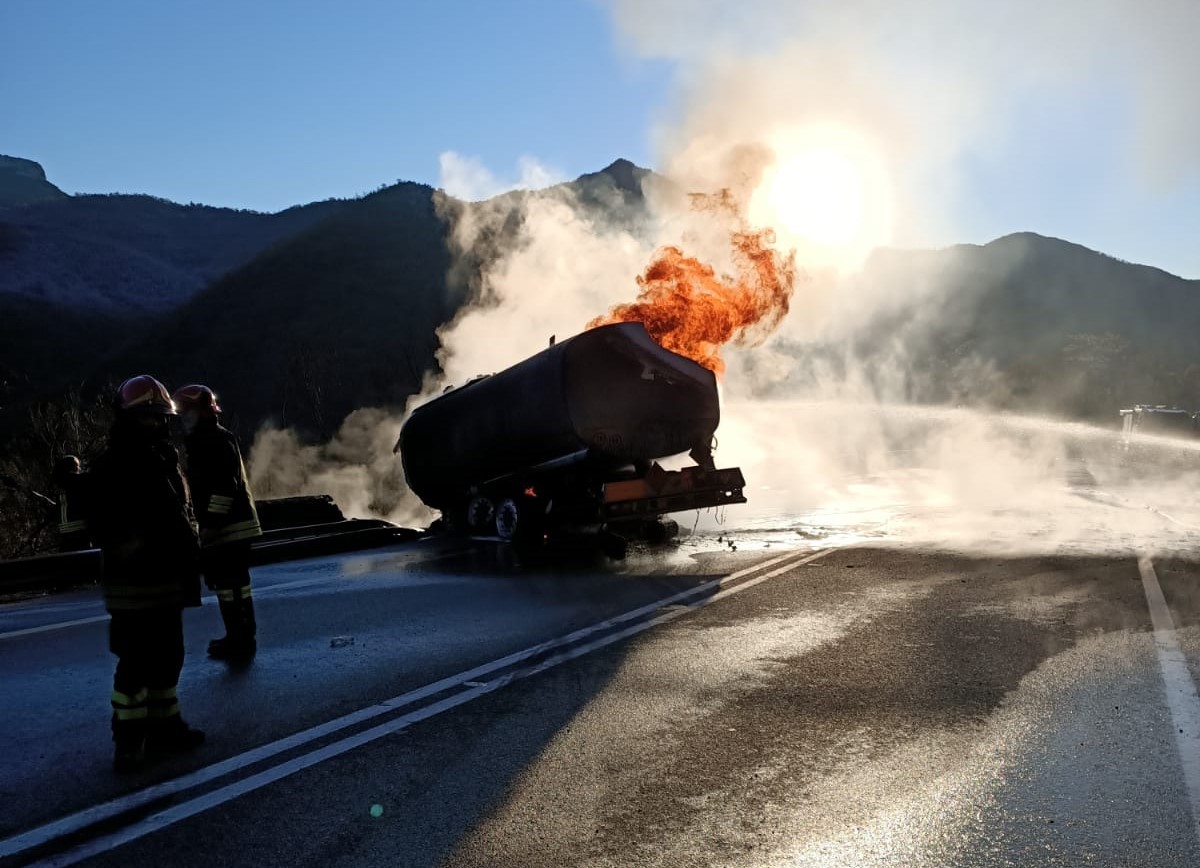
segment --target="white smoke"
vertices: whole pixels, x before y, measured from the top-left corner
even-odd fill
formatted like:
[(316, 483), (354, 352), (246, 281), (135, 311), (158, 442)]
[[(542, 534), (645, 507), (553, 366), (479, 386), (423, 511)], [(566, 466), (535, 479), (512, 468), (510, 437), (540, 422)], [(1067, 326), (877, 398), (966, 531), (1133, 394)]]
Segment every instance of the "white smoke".
[(257, 432), (248, 455), (247, 465), (251, 490), (260, 499), (310, 494), (329, 494), (347, 517), (379, 516), (400, 524), (427, 524), (432, 515), (405, 487), (401, 467), (391, 450), (403, 419), (400, 413), (366, 407), (350, 414), (330, 441), (322, 444), (305, 443), (294, 431), (266, 425)]
[(736, 457), (748, 480), (749, 505), (729, 509), (718, 526), (713, 515), (699, 516), (699, 527), (733, 533), (744, 545), (812, 539), (914, 545), (968, 552), (1195, 555), (1200, 527), (1199, 473), (1200, 443), (1152, 437), (1126, 444), (1117, 433), (1081, 424), (957, 409), (822, 400), (804, 401), (727, 402), (723, 408), (720, 454)]
[(523, 156), (519, 159), (516, 178), (501, 179), (478, 157), (466, 156), (453, 151), (446, 151), (439, 155), (440, 176), (439, 187), (453, 197), (468, 202), (475, 202), (491, 198), (510, 191), (519, 189), (534, 190), (547, 187), (565, 180), (560, 172), (545, 165), (532, 156)]
[[(966, 241), (960, 215), (988, 207), (975, 199), (966, 174), (970, 160), (992, 160), (1020, 150), (1054, 151), (1070, 148), (1073, 160), (1118, 161), (1097, 184), (1136, 189), (1140, 183), (1161, 185), (1200, 177), (1200, 114), (1191, 110), (1193, 82), (1200, 80), (1200, 54), (1190, 49), (1191, 35), (1200, 32), (1200, 4), (1178, 0), (1066, 0), (1059, 2), (964, 0), (922, 0), (900, 4), (874, 0), (759, 0), (730, 4), (715, 0), (613, 0), (609, 3), (621, 40), (638, 56), (675, 61), (681, 86), (655, 132), (660, 170), (689, 189), (708, 189), (732, 182), (721, 166), (731, 150), (753, 144), (777, 148), (781, 139), (834, 126), (864, 152), (856, 161), (878, 175), (869, 205), (879, 220), (869, 244), (917, 247)], [(834, 277), (816, 276), (796, 306), (808, 312), (785, 326), (798, 339), (836, 322), (822, 317), (831, 304), (855, 293)], [(1096, 129), (1064, 143), (1032, 106), (1049, 106), (1069, 110), (1081, 102), (1096, 106)], [(801, 248), (800, 261), (814, 271), (818, 260)], [(1042, 215), (1029, 214), (1020, 229), (1033, 228)]]
[(476, 375), (496, 372), (544, 348), (553, 335), (563, 339), (580, 331), (589, 318), (630, 297), (630, 288), (653, 248), (619, 225), (603, 210), (584, 210), (569, 188), (559, 188), (515, 199), (502, 199), (465, 210), (452, 224), (452, 244), (459, 255), (467, 255), (482, 239), (499, 235), (515, 210), (522, 216), (519, 233), (496, 259), (483, 263), (478, 289), (478, 299), (438, 332), (442, 346), (438, 358), (444, 375), (428, 390), (435, 394), (445, 385), (459, 385)]
[(909, 187), (909, 212), (936, 217), (936, 208), (922, 207), (927, 181), (942, 177), (964, 151), (989, 151), (1017, 138), (1037, 138), (1040, 132), (1021, 112), (1030, 97), (1048, 97), (1066, 104), (1096, 88), (1108, 93), (1111, 112), (1131, 115), (1132, 148), (1126, 167), (1132, 173), (1175, 181), (1200, 169), (1200, 116), (1189, 110), (1192, 83), (1200, 78), (1200, 57), (1191, 47), (1200, 25), (1200, 6), (1188, 0), (1063, 0), (1052, 4), (1029, 0), (922, 0), (901, 4), (877, 0), (750, 0), (736, 5), (714, 0), (613, 0), (610, 4), (619, 33), (638, 56), (676, 60), (684, 86), (675, 116), (659, 130), (664, 169), (676, 175), (672, 161), (700, 143), (763, 138), (779, 126), (833, 118), (880, 137), (904, 174), (921, 184)]
[[(873, 228), (852, 253), (859, 264), (874, 245), (925, 246), (930, 238), (960, 240), (965, 159), (994, 156), (1044, 135), (1027, 112), (1031, 99), (1066, 105), (1106, 90), (1114, 114), (1132, 120), (1119, 171), (1129, 183), (1167, 184), (1197, 172), (1200, 149), (1200, 115), (1187, 110), (1200, 59), (1187, 42), (1200, 28), (1200, 4), (1099, 0), (1053, 3), (926, 0), (901, 5), (874, 0), (747, 0), (614, 0), (610, 4), (618, 31), (634, 54), (676, 61), (680, 88), (654, 134), (661, 177), (646, 184), (644, 212), (615, 190), (600, 191), (603, 207), (551, 182), (558, 176), (531, 160), (503, 181), (479, 161), (450, 151), (442, 155), (442, 188), (473, 205), (445, 202), (452, 252), (470, 275), (473, 301), (439, 332), (441, 373), (420, 398), (517, 362), (637, 294), (635, 280), (659, 245), (672, 242), (724, 269), (726, 229), (688, 211), (685, 193), (729, 189), (747, 202), (793, 144), (833, 128), (835, 145), (853, 149), (871, 187), (864, 201)], [(718, 461), (745, 468), (752, 504), (729, 512), (737, 527), (804, 527), (870, 515), (887, 534), (932, 544), (1011, 550), (1152, 546), (1175, 550), (1188, 535), (1163, 541), (1158, 513), (1141, 507), (1166, 500), (1175, 512), (1191, 511), (1197, 479), (1132, 488), (1112, 456), (1121, 448), (1108, 433), (1046, 422), (898, 406), (914, 388), (909, 348), (895, 335), (869, 371), (848, 355), (809, 372), (801, 389), (794, 357), (780, 344), (729, 353)], [(779, 336), (793, 342), (851, 339), (871, 316), (915, 302), (921, 317), (939, 318), (953, 257), (901, 266), (877, 254), (862, 271), (819, 259), (822, 251), (785, 237), (798, 248), (806, 274)], [(333, 446), (301, 456), (305, 486), (344, 484), (346, 496), (368, 511), (386, 501), (397, 471), (390, 449), (399, 421), (392, 416), (381, 426), (388, 436), (349, 436), (366, 451)], [(992, 387), (988, 362), (967, 357), (957, 373), (975, 390)], [(765, 389), (788, 398), (783, 403), (751, 399)], [(1095, 476), (1095, 485), (1077, 479), (1082, 460)], [(531, 195), (516, 188), (550, 188)]]

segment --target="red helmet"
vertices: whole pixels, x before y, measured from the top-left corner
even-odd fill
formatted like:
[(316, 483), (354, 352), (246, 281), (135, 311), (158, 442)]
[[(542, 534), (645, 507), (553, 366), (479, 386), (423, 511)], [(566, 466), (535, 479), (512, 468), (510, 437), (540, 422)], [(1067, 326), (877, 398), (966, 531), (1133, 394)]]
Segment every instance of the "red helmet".
[(208, 386), (197, 384), (191, 384), (180, 388), (173, 394), (173, 399), (180, 410), (197, 410), (215, 415), (222, 412), (214, 393)]
[(143, 412), (159, 415), (176, 415), (176, 408), (167, 389), (160, 381), (149, 375), (139, 375), (126, 379), (118, 388), (116, 398), (116, 409), (123, 412)]

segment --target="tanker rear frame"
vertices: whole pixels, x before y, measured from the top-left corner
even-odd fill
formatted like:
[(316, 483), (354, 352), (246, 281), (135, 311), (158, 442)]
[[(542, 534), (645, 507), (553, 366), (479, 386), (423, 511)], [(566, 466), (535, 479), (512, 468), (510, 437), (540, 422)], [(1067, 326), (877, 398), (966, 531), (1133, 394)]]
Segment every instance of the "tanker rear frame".
[(538, 545), (558, 535), (602, 530), (611, 537), (605, 547), (611, 554), (622, 555), (625, 548), (610, 536), (625, 540), (631, 536), (659, 542), (674, 534), (660, 519), (672, 513), (746, 503), (744, 478), (740, 469), (692, 466), (670, 472), (654, 461), (644, 468), (627, 468), (615, 472), (598, 469), (585, 451), (473, 486), (469, 498), (450, 522), (469, 533), (525, 545)]

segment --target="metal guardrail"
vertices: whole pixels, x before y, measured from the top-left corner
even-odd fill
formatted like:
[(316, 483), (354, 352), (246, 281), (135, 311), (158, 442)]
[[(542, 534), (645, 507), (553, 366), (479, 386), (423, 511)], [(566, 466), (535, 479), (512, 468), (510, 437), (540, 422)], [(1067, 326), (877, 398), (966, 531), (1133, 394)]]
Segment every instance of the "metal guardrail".
[(98, 581), (101, 572), (102, 558), (99, 550), (91, 550), (36, 556), (18, 559), (0, 561), (0, 594), (43, 590), (48, 591), (57, 590)]
[(289, 560), (335, 554), (384, 546), (414, 540), (423, 535), (423, 531), (396, 526), (381, 520), (360, 520), (352, 519), (326, 526), (286, 529), (292, 535), (275, 537), (267, 535), (284, 531), (269, 532), (251, 545), (251, 562), (254, 566)]
[[(415, 539), (422, 535), (422, 531), (400, 527), (378, 519), (351, 519), (321, 524), (269, 530), (251, 544), (251, 564), (257, 566), (289, 560), (334, 554), (379, 547)], [(97, 549), (79, 551), (0, 561), (0, 594), (52, 591), (91, 584), (99, 581), (103, 558)]]

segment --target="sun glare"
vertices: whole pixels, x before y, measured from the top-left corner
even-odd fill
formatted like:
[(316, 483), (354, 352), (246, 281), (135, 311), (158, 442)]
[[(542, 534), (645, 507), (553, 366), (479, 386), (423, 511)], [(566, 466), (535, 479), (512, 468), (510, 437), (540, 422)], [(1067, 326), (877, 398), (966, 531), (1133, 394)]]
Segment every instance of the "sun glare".
[(774, 143), (777, 159), (752, 199), (750, 215), (755, 224), (774, 227), (782, 244), (798, 247), (804, 260), (845, 268), (856, 266), (874, 246), (887, 243), (890, 238), (891, 210), (886, 173), (881, 160), (862, 139), (841, 128), (818, 128), (785, 137)]
[(768, 202), (786, 228), (792, 233), (823, 245), (844, 245), (852, 242), (862, 229), (864, 197), (863, 180), (856, 168), (845, 155), (832, 150), (812, 150), (791, 156), (779, 165), (768, 187)]

